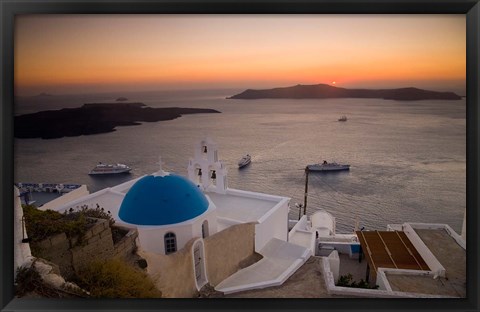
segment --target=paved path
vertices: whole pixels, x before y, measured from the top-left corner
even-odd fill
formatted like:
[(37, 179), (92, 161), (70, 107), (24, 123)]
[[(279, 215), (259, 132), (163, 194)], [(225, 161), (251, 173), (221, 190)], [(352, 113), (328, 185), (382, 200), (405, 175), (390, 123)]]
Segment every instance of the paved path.
[(267, 243), (259, 253), (263, 256), (263, 259), (248, 267), (237, 272), (226, 279), (214, 288), (226, 294), (243, 291), (281, 285), (285, 281), (302, 266), (311, 255), (310, 249), (304, 247), (274, 238)]
[(287, 281), (280, 286), (265, 288), (229, 294), (224, 297), (228, 298), (323, 298), (340, 297), (342, 296), (329, 295), (325, 284), (322, 268), (322, 263), (325, 258), (319, 257), (310, 257), (305, 264), (290, 277), (289, 277)]

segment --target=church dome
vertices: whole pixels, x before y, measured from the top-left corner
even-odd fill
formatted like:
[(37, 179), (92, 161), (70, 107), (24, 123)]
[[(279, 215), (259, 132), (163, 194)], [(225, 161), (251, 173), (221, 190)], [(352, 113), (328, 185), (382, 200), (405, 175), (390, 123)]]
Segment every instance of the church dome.
[(206, 197), (200, 189), (193, 183), (189, 180), (181, 176), (173, 174), (162, 176), (146, 176), (138, 180), (129, 190), (123, 200), (119, 212), (119, 218), (124, 221), (132, 224), (141, 225), (165, 225), (178, 223), (192, 219), (204, 213), (208, 208), (209, 203)]

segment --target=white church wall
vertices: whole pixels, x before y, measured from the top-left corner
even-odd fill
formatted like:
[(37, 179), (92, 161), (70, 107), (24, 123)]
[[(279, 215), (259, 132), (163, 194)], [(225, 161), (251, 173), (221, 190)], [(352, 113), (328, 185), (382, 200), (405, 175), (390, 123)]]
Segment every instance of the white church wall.
[(195, 221), (192, 226), (192, 238), (195, 237), (202, 237), (202, 230), (203, 224), (206, 220), (207, 221), (208, 227), (208, 231), (206, 237), (207, 237), (216, 233), (217, 231), (217, 219), (215, 210), (210, 210), (212, 211), (208, 211), (199, 217), (195, 219)]
[(165, 250), (164, 237), (166, 233), (171, 232), (175, 234), (177, 246), (177, 250), (182, 249), (185, 245), (192, 237), (192, 224), (182, 224), (184, 225), (155, 227), (151, 226), (137, 226), (138, 231), (140, 244), (145, 251), (151, 252), (159, 254), (165, 254)]
[[(160, 254), (165, 254), (164, 236), (169, 232), (171, 232), (175, 234), (177, 246), (177, 250), (184, 248), (186, 243), (190, 241), (193, 238), (202, 238), (202, 226), (204, 221), (207, 221), (209, 226), (207, 234), (212, 235), (217, 232), (216, 223), (216, 210), (209, 208), (205, 213), (195, 219), (173, 225), (155, 226), (136, 226), (138, 230), (140, 244), (145, 251)], [(131, 224), (126, 224), (130, 226), (135, 226)]]
[(288, 205), (289, 199), (285, 198), (280, 202), (263, 217), (259, 220), (259, 224), (256, 225), (255, 248), (257, 252), (263, 248), (269, 240), (270, 241), (273, 237), (281, 240), (287, 241), (288, 237)]

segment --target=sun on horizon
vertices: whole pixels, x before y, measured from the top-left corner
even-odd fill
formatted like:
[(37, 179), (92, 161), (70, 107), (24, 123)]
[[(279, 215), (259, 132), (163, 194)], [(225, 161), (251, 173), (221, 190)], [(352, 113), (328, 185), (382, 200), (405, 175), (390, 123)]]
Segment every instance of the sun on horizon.
[[(14, 81), (16, 95), (34, 95), (44, 92), (54, 94), (127, 90), (132, 91), (178, 89), (260, 88), (302, 84), (314, 84), (320, 81), (330, 81), (333, 86), (341, 79), (343, 87), (401, 87), (405, 86), (434, 87), (438, 89), (465, 88), (466, 56), (466, 15), (214, 15), (49, 15), (19, 15), (15, 21)], [(332, 81), (332, 75), (339, 78)]]

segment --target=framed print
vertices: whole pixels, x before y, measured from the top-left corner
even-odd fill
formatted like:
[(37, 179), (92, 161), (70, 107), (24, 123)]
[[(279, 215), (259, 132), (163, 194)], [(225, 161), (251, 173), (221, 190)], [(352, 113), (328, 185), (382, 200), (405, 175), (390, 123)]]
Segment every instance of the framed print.
[(386, 2), (266, 1), (247, 3), (234, 1), (138, 2), (6, 2), (2, 3), (2, 188), (2, 227), (6, 233), (2, 249), (2, 311), (74, 309), (96, 310), (253, 309), (352, 310), (357, 308), (399, 310), (416, 309), (478, 310), (478, 247), (478, 51), (479, 7), (477, 1)]

